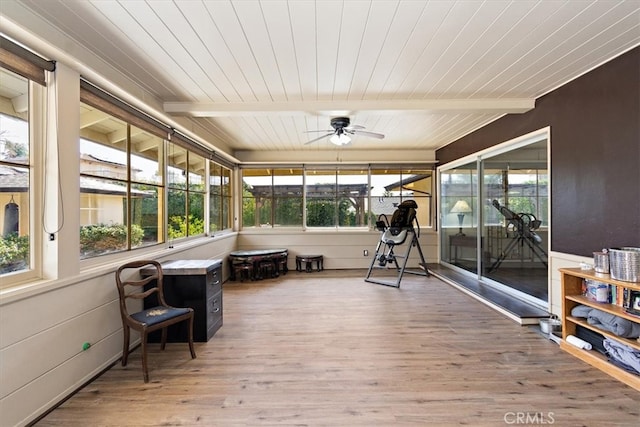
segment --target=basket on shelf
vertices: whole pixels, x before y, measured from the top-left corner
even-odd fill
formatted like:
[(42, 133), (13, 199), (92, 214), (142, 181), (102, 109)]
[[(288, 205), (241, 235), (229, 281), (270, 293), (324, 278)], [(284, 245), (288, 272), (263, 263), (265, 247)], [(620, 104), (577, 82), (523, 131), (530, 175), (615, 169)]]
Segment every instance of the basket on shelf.
[(611, 278), (618, 280), (632, 282), (640, 282), (640, 248), (630, 247), (622, 247), (620, 248), (613, 248), (609, 249), (609, 254), (610, 274)]

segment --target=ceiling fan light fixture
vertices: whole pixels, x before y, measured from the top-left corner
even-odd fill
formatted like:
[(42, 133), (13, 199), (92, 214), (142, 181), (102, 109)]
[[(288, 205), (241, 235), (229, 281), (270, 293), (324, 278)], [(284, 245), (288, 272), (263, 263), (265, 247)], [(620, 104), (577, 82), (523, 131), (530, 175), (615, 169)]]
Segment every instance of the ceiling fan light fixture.
[(330, 142), (338, 146), (345, 145), (351, 142), (351, 138), (347, 135), (343, 133), (339, 134), (334, 134), (334, 135), (330, 137)]

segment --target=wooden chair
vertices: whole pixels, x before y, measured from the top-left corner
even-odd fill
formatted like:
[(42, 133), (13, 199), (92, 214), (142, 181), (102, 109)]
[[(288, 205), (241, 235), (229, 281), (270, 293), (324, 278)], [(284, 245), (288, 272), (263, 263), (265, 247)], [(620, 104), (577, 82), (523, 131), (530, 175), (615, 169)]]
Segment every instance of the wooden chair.
[[(141, 260), (127, 263), (119, 267), (116, 272), (116, 280), (120, 302), (120, 307), (124, 336), (122, 366), (126, 366), (129, 353), (130, 328), (139, 331), (141, 335), (142, 347), (142, 365), (145, 384), (149, 379), (147, 361), (147, 335), (153, 331), (162, 330), (161, 341), (161, 350), (165, 349), (168, 326), (184, 321), (188, 321), (188, 342), (192, 358), (196, 358), (193, 342), (193, 328), (194, 310), (190, 308), (180, 308), (169, 306), (165, 301), (163, 291), (163, 276), (161, 264), (152, 260)], [(150, 298), (146, 301), (153, 301), (154, 306), (141, 311), (130, 313), (127, 307), (127, 302), (129, 298), (139, 300)], [(144, 267), (144, 277), (140, 276), (139, 272)], [(137, 269), (139, 273), (132, 273), (131, 269)]]

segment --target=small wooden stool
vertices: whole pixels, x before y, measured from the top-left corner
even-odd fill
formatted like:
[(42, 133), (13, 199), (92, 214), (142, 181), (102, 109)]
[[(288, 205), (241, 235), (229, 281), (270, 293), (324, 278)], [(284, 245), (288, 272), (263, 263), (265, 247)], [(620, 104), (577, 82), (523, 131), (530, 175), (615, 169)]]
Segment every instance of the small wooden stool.
[(278, 256), (275, 261), (276, 267), (276, 278), (281, 272), (284, 276), (288, 271), (287, 262), (287, 254), (283, 254), (283, 255)]
[(265, 259), (258, 262), (258, 270), (259, 278), (262, 279), (276, 276), (274, 268), (276, 267), (274, 261), (271, 259)]
[(323, 255), (296, 255), (296, 271), (302, 271), (302, 264), (305, 263), (305, 269), (307, 273), (312, 272), (312, 263), (316, 261), (317, 271), (323, 271)]
[(249, 280), (254, 281), (254, 271), (253, 264), (247, 263), (240, 263), (233, 265), (235, 280), (244, 281), (245, 277)]

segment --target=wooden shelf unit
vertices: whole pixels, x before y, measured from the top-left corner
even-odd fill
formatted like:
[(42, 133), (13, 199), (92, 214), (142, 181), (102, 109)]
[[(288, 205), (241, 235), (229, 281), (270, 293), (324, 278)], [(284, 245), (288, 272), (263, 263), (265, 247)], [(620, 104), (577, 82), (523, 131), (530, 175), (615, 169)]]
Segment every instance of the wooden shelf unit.
[(607, 361), (605, 356), (594, 350), (587, 350), (581, 349), (571, 344), (566, 341), (567, 335), (576, 335), (576, 326), (578, 325), (596, 332), (604, 336), (621, 342), (635, 349), (640, 351), (640, 342), (636, 339), (623, 338), (587, 323), (586, 319), (572, 317), (571, 312), (574, 307), (581, 304), (624, 318), (636, 323), (640, 323), (640, 317), (629, 314), (621, 307), (612, 304), (595, 302), (582, 295), (583, 289), (583, 280), (588, 279), (612, 285), (620, 286), (628, 289), (640, 291), (640, 283), (626, 282), (613, 279), (607, 274), (596, 273), (592, 270), (582, 270), (578, 268), (561, 268), (562, 298), (562, 329), (563, 339), (560, 343), (560, 347), (567, 352), (623, 382), (636, 390), (640, 391), (640, 377), (624, 370)]

